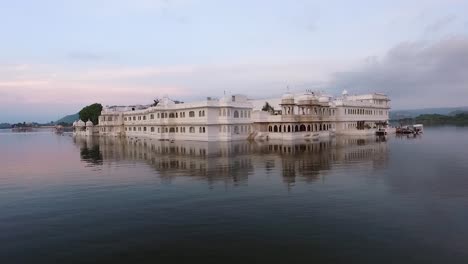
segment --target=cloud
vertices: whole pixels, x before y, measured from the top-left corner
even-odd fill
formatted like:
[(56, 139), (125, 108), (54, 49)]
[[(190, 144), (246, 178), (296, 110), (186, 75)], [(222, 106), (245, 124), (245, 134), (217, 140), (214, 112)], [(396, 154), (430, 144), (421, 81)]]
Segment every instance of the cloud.
[(347, 89), (356, 93), (380, 91), (389, 94), (393, 101), (393, 105), (397, 108), (411, 108), (435, 106), (468, 105), (468, 39), (465, 35), (442, 39), (434, 43), (414, 42), (404, 42), (390, 49), (383, 58), (368, 60), (355, 70), (336, 73), (329, 85), (336, 90)]

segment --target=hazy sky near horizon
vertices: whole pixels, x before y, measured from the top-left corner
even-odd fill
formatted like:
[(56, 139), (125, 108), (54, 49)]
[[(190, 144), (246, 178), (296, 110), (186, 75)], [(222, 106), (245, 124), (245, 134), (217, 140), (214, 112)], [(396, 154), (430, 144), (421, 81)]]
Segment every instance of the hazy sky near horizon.
[(468, 106), (468, 0), (386, 1), (306, 1), (244, 0), (232, 1), (210, 0), (90, 0), (71, 1), (57, 0), (33, 1), (33, 0), (0, 1), (0, 122), (38, 121), (43, 122), (55, 120), (67, 114), (75, 113), (85, 105), (98, 102), (104, 105), (141, 104), (151, 103), (153, 98), (165, 96), (186, 101), (201, 99), (207, 96), (218, 97), (225, 93), (244, 93), (253, 98), (267, 98), (281, 95), (289, 85), (291, 91), (299, 93), (307, 89), (322, 90), (335, 95), (346, 89), (351, 93), (382, 92), (390, 95), (394, 109), (457, 106)]

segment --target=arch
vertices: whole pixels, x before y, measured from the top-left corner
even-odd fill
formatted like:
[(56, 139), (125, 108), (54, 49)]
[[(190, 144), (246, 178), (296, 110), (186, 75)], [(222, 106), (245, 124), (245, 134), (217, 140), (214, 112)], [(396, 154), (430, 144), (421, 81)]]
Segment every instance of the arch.
[(280, 134), (282, 131), (282, 127), (283, 126), (279, 125), (279, 130)]
[(175, 114), (173, 113), (169, 113), (169, 118), (175, 118)]
[(170, 133), (174, 133), (175, 132), (175, 128), (173, 127), (172, 126), (169, 130)]
[(236, 110), (235, 109), (233, 116), (234, 114), (234, 118), (239, 118), (239, 112)]
[(319, 127), (319, 131), (322, 131), (322, 124), (320, 124)]
[(189, 117), (195, 117), (195, 112), (194, 111), (190, 111), (189, 113)]
[(272, 128), (273, 127), (269, 126), (268, 131), (271, 132), (272, 132)]
[(297, 125), (295, 125), (295, 132), (298, 132), (299, 130), (299, 126)]
[(306, 126), (303, 124), (301, 124), (299, 129), (300, 129), (301, 132), (306, 131)]
[(311, 125), (309, 124), (307, 127), (307, 131), (309, 131), (310, 133), (311, 129)]
[(190, 127), (189, 130), (190, 133), (195, 133), (195, 128), (194, 127)]
[(279, 126), (275, 125), (274, 126), (273, 132), (278, 132), (278, 127)]
[(288, 125), (288, 132), (291, 132), (291, 127), (292, 126)]

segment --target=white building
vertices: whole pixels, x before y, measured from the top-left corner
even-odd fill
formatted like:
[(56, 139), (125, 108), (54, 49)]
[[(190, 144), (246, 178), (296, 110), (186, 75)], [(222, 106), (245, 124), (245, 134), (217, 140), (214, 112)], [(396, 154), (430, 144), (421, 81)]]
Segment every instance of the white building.
[[(89, 135), (93, 134), (131, 137), (144, 136), (157, 139), (209, 141), (224, 141), (254, 139), (279, 139), (284, 140), (305, 139), (332, 136), (336, 134), (353, 135), (375, 134), (376, 129), (380, 127), (386, 127), (388, 123), (389, 98), (384, 94), (349, 95), (345, 90), (341, 97), (335, 98), (325, 94), (308, 92), (298, 95), (287, 93), (280, 98), (261, 100), (248, 100), (246, 96), (242, 95), (225, 96), (220, 99), (208, 98), (204, 101), (188, 103), (181, 103), (165, 98), (155, 106), (120, 106), (108, 107), (103, 110), (99, 119), (99, 124), (95, 126), (88, 121), (83, 127), (83, 122), (78, 121), (74, 123), (75, 133)], [(261, 111), (267, 101), (274, 108), (267, 111)]]

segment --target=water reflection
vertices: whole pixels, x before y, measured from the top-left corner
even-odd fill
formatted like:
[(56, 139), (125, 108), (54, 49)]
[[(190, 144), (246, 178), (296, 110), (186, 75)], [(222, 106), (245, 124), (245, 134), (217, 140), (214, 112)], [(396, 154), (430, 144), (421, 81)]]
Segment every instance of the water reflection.
[(101, 165), (105, 162), (118, 162), (122, 161), (137, 162), (144, 162), (154, 169), (163, 181), (170, 182), (175, 177), (183, 176), (203, 179), (209, 182), (223, 181), (232, 183), (234, 185), (245, 184), (255, 170), (264, 170), (266, 174), (280, 172), (284, 183), (289, 185), (293, 184), (299, 179), (305, 182), (314, 182), (325, 176), (334, 167), (349, 163), (358, 164), (374, 169), (386, 167), (388, 156), (387, 143), (385, 139), (373, 137), (360, 138), (352, 137), (340, 137), (325, 141), (279, 142), (270, 141), (266, 142), (250, 142), (246, 141), (232, 142), (205, 142), (183, 141), (172, 142), (143, 138), (84, 137), (75, 137), (73, 142), (81, 148), (81, 159), (91, 165)]

